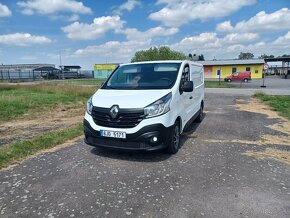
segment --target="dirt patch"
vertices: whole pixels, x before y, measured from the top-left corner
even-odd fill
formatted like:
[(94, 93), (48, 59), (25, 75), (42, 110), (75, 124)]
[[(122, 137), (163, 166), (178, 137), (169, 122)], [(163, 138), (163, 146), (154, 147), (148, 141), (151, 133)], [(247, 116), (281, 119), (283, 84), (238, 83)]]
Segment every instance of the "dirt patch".
[(245, 155), (259, 159), (263, 159), (268, 158), (273, 159), (280, 162), (285, 163), (289, 165), (290, 165), (290, 151), (281, 150), (270, 148), (268, 148), (264, 151), (259, 152), (253, 151), (248, 151), (244, 153)]
[(266, 115), (267, 119), (274, 119), (278, 122), (274, 124), (266, 126), (268, 128), (275, 131), (272, 135), (270, 134), (260, 135), (260, 139), (255, 141), (233, 139), (235, 140), (216, 140), (214, 139), (204, 140), (205, 142), (216, 143), (235, 143), (251, 145), (266, 146), (270, 146), (275, 145), (276, 149), (271, 148), (267, 148), (263, 151), (247, 151), (244, 153), (245, 155), (260, 159), (265, 158), (270, 158), (290, 165), (290, 151), (282, 150), (282, 147), (280, 151), (279, 146), (290, 146), (290, 122), (289, 120), (278, 115), (277, 111), (274, 111), (268, 106), (261, 101), (257, 99), (252, 98), (249, 102), (243, 99), (237, 99), (234, 107), (239, 111), (244, 111), (248, 112), (261, 114)]
[(76, 141), (77, 141), (83, 138), (83, 136), (80, 136), (76, 138), (68, 141), (62, 144), (55, 146), (55, 147), (40, 151), (33, 155), (31, 155), (27, 157), (18, 163), (11, 165), (5, 168), (0, 169), (0, 171), (5, 171), (13, 169), (14, 167), (22, 163), (22, 162), (35, 157), (41, 154), (54, 152), (66, 147), (68, 147), (76, 143)]
[(272, 125), (266, 126), (266, 127), (271, 129), (274, 130), (280, 134), (270, 135), (261, 135), (261, 140), (257, 143), (261, 145), (265, 144), (286, 145), (290, 146), (290, 122), (289, 120), (285, 118), (280, 116), (277, 112), (272, 110), (269, 106), (265, 105), (264, 103), (257, 99), (251, 99), (251, 101), (250, 102), (246, 102), (242, 100), (238, 100), (236, 106), (237, 110), (250, 112), (255, 113), (263, 114), (267, 116), (268, 119), (277, 119), (278, 121), (279, 122)]
[(261, 101), (257, 99), (253, 98), (249, 101), (245, 101), (244, 99), (238, 99), (236, 100), (236, 104), (235, 106), (237, 110), (250, 112), (255, 113), (263, 114), (267, 116), (269, 118), (277, 118), (283, 120), (281, 121), (286, 121), (290, 122), (287, 119), (280, 116), (279, 116), (277, 112), (272, 110), (269, 106), (265, 104)]
[[(247, 103), (243, 101), (237, 102), (236, 106), (237, 110), (250, 112), (262, 114), (266, 115), (268, 119), (277, 119), (279, 122), (272, 125), (266, 126), (268, 128), (276, 131), (279, 134), (271, 135), (260, 135), (261, 140), (255, 142), (258, 145), (277, 145), (275, 146), (283, 145), (290, 146), (290, 122), (289, 120), (278, 115), (278, 113), (257, 99), (251, 99), (251, 101)], [(244, 153), (245, 155), (260, 159), (267, 158), (274, 159), (274, 160), (288, 164), (290, 164), (290, 151), (279, 149), (267, 148), (263, 151), (247, 151)]]
[(79, 104), (60, 106), (52, 110), (41, 114), (37, 114), (33, 119), (29, 119), (26, 117), (16, 120), (9, 122), (4, 123), (0, 125), (0, 146), (6, 144), (19, 140), (23, 140), (31, 138), (38, 135), (52, 131), (65, 129), (75, 125), (76, 124), (82, 122), (83, 117), (84, 113), (84, 107), (82, 103)]
[(280, 136), (272, 135), (261, 135), (260, 138), (262, 139), (254, 141), (246, 140), (240, 140), (236, 139), (232, 140), (213, 140), (215, 139), (204, 140), (205, 142), (216, 143), (235, 143), (251, 145), (260, 145), (258, 146), (267, 145), (283, 145), (290, 146), (290, 136), (284, 136), (278, 135)]

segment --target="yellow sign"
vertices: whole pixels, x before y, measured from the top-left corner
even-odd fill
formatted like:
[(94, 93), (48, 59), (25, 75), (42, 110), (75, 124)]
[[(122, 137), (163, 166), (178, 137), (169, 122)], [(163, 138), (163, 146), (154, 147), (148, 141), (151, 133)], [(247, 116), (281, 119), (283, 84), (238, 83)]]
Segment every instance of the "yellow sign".
[(94, 70), (114, 70), (117, 66), (118, 65), (110, 64), (95, 64), (94, 66)]

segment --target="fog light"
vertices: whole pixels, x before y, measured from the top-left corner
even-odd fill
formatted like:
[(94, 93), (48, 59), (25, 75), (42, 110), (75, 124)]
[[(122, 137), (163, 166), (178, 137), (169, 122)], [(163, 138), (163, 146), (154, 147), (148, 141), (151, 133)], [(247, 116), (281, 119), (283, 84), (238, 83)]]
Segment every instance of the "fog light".
[(157, 142), (158, 138), (154, 136), (152, 139), (153, 142)]

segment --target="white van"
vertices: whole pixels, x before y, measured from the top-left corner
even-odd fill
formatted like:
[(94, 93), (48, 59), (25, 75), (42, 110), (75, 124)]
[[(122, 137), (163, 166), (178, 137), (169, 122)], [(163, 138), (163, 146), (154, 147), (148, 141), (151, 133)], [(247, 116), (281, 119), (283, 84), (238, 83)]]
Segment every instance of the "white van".
[(165, 148), (168, 152), (173, 154), (177, 152), (180, 146), (180, 134), (195, 120), (199, 122), (203, 119), (204, 97), (204, 72), (201, 64), (186, 60), (184, 61), (157, 61), (122, 64), (112, 72), (110, 76), (100, 89), (87, 101), (87, 110), (84, 117), (84, 126), (85, 142), (90, 145), (104, 147), (137, 150), (155, 150)]

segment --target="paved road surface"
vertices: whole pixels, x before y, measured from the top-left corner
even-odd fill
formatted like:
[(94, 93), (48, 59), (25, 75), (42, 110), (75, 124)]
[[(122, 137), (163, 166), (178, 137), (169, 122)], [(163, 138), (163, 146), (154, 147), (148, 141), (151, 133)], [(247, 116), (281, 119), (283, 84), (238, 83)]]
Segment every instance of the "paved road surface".
[[(271, 145), (259, 146), (252, 144), (245, 144), (222, 141), (226, 140), (258, 140), (262, 134), (279, 134), (265, 126), (279, 122), (274, 119), (266, 119), (265, 115), (254, 113), (237, 111), (233, 106), (237, 99), (249, 100), (249, 96), (226, 94), (222, 95), (209, 93), (206, 96), (206, 117), (200, 125), (192, 125), (182, 140), (182, 147), (178, 154), (170, 156), (161, 152), (147, 153), (128, 153), (103, 150), (94, 148), (84, 144), (81, 140), (71, 146), (52, 153), (46, 153), (26, 161), (10, 170), (0, 172), (0, 217), (262, 217), (290, 217), (290, 166), (270, 159), (257, 159), (242, 154), (249, 150), (262, 150), (266, 147), (278, 147)], [(206, 141), (209, 139), (221, 140), (216, 142)], [(289, 149), (288, 145), (282, 148)]]
[[(210, 88), (205, 90), (209, 93), (221, 93), (219, 94), (230, 93), (240, 95), (252, 95), (258, 92), (263, 92), (267, 94), (274, 95), (290, 95), (290, 79), (282, 79), (279, 77), (266, 77), (266, 78), (263, 83), (263, 79), (254, 79), (246, 83), (238, 81), (235, 81), (230, 83), (232, 88), (228, 89), (229, 88)], [(265, 85), (265, 88), (260, 86)]]

